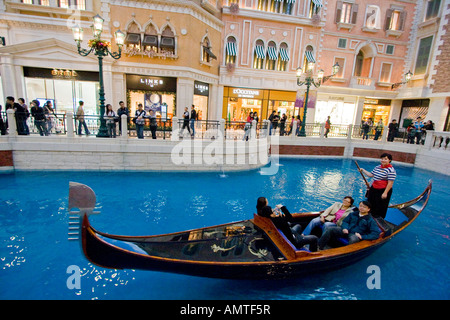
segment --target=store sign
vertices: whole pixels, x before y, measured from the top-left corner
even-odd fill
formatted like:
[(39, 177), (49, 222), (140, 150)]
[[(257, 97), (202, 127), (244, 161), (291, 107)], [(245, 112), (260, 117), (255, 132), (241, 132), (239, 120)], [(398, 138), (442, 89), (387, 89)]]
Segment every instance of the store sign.
[(210, 84), (197, 81), (195, 81), (194, 84), (194, 95), (209, 96), (209, 85)]
[(255, 96), (259, 96), (261, 91), (252, 89), (246, 89), (236, 88), (232, 90), (232, 92), (233, 94), (239, 96), (237, 97), (246, 98), (255, 98)]
[(176, 92), (176, 78), (162, 77), (155, 77), (136, 75), (131, 75), (127, 74), (126, 77), (127, 89), (130, 90), (156, 91), (171, 92)]

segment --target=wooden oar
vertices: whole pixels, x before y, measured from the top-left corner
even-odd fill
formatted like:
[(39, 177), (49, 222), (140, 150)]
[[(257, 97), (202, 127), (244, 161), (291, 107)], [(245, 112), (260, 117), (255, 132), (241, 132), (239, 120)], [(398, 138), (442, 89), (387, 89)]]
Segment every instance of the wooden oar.
[(365, 183), (367, 188), (365, 196), (366, 196), (366, 198), (368, 197), (368, 193), (370, 188), (370, 185), (364, 175), (361, 171), (361, 169), (357, 161), (355, 159), (354, 161)]

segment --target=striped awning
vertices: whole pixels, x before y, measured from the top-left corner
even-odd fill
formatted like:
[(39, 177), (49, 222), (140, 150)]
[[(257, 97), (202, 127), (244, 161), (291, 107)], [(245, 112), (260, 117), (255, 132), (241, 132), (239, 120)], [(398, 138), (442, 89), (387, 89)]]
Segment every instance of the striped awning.
[(320, 0), (312, 0), (312, 1), (316, 6), (317, 7), (323, 7), (322, 1)]
[(262, 59), (266, 58), (265, 57), (265, 51), (263, 46), (258, 45), (255, 47), (255, 51), (257, 58)]
[(286, 49), (287, 48), (280, 48), (279, 52), (280, 58), (283, 61), (289, 61), (289, 55)]
[(269, 46), (267, 50), (267, 53), (269, 57), (269, 60), (277, 60), (277, 56), (276, 49), (277, 48)]
[(316, 63), (316, 62), (313, 55), (312, 51), (305, 51), (305, 54), (306, 58), (309, 62)]
[(236, 44), (235, 42), (228, 42), (226, 46), (227, 54), (229, 56), (235, 56), (237, 55)]

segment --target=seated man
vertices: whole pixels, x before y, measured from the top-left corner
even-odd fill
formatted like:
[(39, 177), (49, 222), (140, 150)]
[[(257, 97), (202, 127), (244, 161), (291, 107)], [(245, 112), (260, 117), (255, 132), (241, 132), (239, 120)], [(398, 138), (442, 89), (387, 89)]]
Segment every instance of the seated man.
[(257, 201), (256, 210), (257, 208), (257, 214), (263, 217), (270, 218), (274, 224), (277, 229), (281, 230), (286, 237), (296, 248), (300, 248), (309, 243), (309, 250), (313, 252), (317, 250), (317, 237), (312, 235), (306, 236), (301, 236), (301, 226), (297, 224), (290, 228), (289, 222), (292, 222), (293, 220), (292, 216), (286, 207), (278, 204), (274, 210), (268, 205), (268, 200), (264, 197), (260, 197)]
[(359, 211), (355, 211), (349, 214), (343, 221), (341, 227), (335, 226), (330, 227), (325, 230), (318, 242), (319, 248), (322, 251), (328, 243), (333, 239), (342, 238), (347, 238), (350, 244), (355, 243), (361, 240), (374, 240), (378, 238), (380, 234), (380, 229), (375, 221), (369, 213), (371, 206), (368, 201), (361, 201), (359, 205)]

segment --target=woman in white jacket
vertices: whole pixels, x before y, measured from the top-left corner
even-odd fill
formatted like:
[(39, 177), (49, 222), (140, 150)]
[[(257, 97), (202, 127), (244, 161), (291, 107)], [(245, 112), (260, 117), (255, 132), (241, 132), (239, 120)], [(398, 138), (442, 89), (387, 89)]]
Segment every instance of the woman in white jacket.
[(352, 212), (356, 208), (353, 206), (354, 200), (351, 196), (345, 196), (342, 202), (337, 202), (332, 205), (325, 210), (319, 217), (312, 219), (303, 232), (303, 235), (310, 235), (312, 231), (315, 227), (319, 227), (323, 225), (323, 229), (330, 226), (340, 226), (347, 215)]

